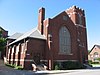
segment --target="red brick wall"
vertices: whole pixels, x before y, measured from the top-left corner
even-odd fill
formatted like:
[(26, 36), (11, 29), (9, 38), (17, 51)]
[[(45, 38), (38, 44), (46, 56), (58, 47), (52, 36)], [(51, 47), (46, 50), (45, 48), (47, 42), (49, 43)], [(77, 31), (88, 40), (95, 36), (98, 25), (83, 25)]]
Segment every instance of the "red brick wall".
[[(77, 39), (77, 33), (76, 28), (72, 21), (71, 21), (69, 17), (68, 17), (67, 21), (63, 20), (63, 16), (67, 16), (67, 13), (63, 12), (63, 13), (50, 20), (48, 28), (48, 34), (51, 34), (52, 35), (51, 40), (52, 41), (51, 48), (53, 56), (53, 59), (60, 60), (77, 60), (77, 55), (76, 50), (77, 52), (77, 46), (76, 48), (77, 44), (77, 41), (76, 43)], [(63, 26), (64, 26), (69, 30), (71, 37), (71, 43), (72, 41), (71, 45), (72, 49), (71, 47), (72, 53), (71, 55), (60, 55), (59, 52), (59, 29)]]
[[(87, 48), (87, 37), (86, 30), (85, 15), (84, 10), (81, 9), (75, 6), (72, 7), (65, 11), (59, 14), (53, 18), (51, 20), (50, 18), (45, 20), (44, 19), (43, 26), (44, 24), (43, 28), (44, 28), (43, 32), (47, 39), (46, 44), (46, 59), (57, 60), (76, 60), (82, 62), (83, 62), (83, 57), (85, 61), (86, 59), (87, 61), (87, 53), (88, 55)], [(63, 26), (64, 26), (69, 30), (71, 38), (71, 54), (69, 55), (65, 54), (67, 55), (63, 55), (59, 54), (59, 29)], [(81, 15), (81, 18), (82, 22), (80, 25), (79, 22), (80, 24), (79, 19), (79, 15)], [(49, 34), (53, 36), (50, 38), (49, 39)], [(80, 42), (78, 40), (79, 38)], [(65, 20), (64, 18), (65, 16)]]
[[(44, 34), (47, 38), (46, 54), (47, 54), (46, 56), (49, 60), (50, 56), (50, 55), (54, 57), (50, 57), (53, 58), (55, 61), (55, 59), (58, 60), (77, 60), (81, 62), (82, 62), (83, 58), (82, 60), (83, 56), (82, 53), (84, 53), (85, 60), (87, 60), (87, 39), (86, 28), (85, 17), (84, 10), (80, 9), (75, 7), (75, 10), (72, 9), (72, 8), (68, 10), (63, 12), (55, 17), (51, 19), (44, 20)], [(59, 52), (59, 29), (63, 26), (64, 26), (69, 30), (71, 37), (71, 48), (72, 54), (70, 55), (60, 55)], [(81, 14), (82, 20), (82, 26), (77, 26), (80, 25), (79, 22), (78, 14)], [(53, 42), (49, 43), (48, 33), (49, 34), (51, 34), (52, 35), (51, 40)], [(78, 42), (78, 38), (79, 40), (80, 38), (81, 44), (83, 44), (84, 47), (80, 47)], [(67, 20), (65, 20), (64, 21), (63, 16), (67, 16)], [(78, 33), (78, 32), (80, 32), (80, 36)], [(69, 17), (69, 13), (71, 14)], [(79, 37), (77, 36), (79, 35)]]
[[(41, 53), (41, 55), (45, 54), (45, 47), (44, 49), (45, 45), (45, 40), (34, 39), (30, 39), (27, 45), (27, 53), (30, 53), (32, 55), (27, 57), (28, 58), (34, 58), (32, 57), (34, 53)], [(43, 56), (41, 56), (41, 59), (43, 59)]]
[[(23, 61), (26, 63), (24, 63), (24, 67), (27, 69), (31, 69), (32, 67), (32, 63), (33, 61), (31, 60), (34, 60), (34, 55), (37, 55), (39, 52), (40, 56), (40, 60), (43, 60), (45, 57), (45, 47), (44, 49), (45, 45), (45, 40), (33, 39), (29, 39), (27, 43), (27, 48), (25, 60), (27, 61)], [(28, 64), (28, 65), (27, 66), (27, 64)]]

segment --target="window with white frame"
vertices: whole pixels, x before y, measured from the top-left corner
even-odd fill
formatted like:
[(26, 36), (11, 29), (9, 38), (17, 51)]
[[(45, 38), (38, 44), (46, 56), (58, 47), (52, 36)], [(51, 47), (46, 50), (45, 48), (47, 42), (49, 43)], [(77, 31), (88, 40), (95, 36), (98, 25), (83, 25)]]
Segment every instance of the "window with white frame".
[(98, 57), (99, 59), (99, 55), (98, 52), (95, 52), (94, 55), (94, 60), (95, 62), (99, 62)]
[(71, 52), (71, 39), (69, 30), (64, 26), (60, 28), (59, 33), (59, 53), (62, 54), (70, 54)]

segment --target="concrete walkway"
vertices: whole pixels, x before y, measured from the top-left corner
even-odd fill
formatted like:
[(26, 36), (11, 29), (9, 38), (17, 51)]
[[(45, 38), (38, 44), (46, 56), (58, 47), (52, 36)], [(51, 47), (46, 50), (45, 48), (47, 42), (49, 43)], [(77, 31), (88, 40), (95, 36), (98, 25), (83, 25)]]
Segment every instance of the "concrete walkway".
[(5, 66), (5, 65), (2, 59), (0, 59), (0, 70), (6, 70), (4, 71), (8, 70), (12, 70), (12, 68)]
[(7, 74), (12, 75), (48, 75), (59, 74), (68, 73), (72, 72), (71, 73), (76, 71), (74, 70), (57, 70), (47, 71), (49, 70), (43, 71), (36, 71), (36, 72), (25, 70), (17, 70), (7, 66), (6, 67), (4, 63), (3, 65), (3, 60), (0, 60), (0, 75), (9, 75)]
[(7, 74), (12, 75), (34, 75), (34, 72), (33, 71), (23, 70), (17, 70), (13, 68), (7, 66), (2, 62), (4, 61), (0, 59), (0, 75), (9, 75)]

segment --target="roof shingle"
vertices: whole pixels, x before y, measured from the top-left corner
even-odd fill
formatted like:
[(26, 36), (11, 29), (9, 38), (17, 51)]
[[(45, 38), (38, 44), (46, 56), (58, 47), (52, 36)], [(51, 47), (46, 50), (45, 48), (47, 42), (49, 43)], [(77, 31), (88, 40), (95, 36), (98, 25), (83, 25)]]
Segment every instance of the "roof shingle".
[(21, 33), (17, 33), (13, 34), (13, 35), (8, 37), (7, 39), (16, 39), (20, 37), (20, 36), (24, 34)]
[(11, 43), (8, 45), (10, 45), (19, 41), (28, 37), (35, 38), (39, 39), (46, 40), (46, 37), (42, 35), (41, 34), (39, 30), (37, 29), (33, 29), (25, 33), (21, 36)]

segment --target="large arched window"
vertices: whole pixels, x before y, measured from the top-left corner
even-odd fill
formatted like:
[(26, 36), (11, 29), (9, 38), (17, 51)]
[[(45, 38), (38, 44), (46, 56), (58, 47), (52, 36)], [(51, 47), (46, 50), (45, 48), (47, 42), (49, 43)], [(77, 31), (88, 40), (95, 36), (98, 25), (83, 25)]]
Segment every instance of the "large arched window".
[(71, 39), (69, 30), (64, 26), (60, 28), (59, 33), (59, 53), (62, 54), (70, 54), (71, 52)]

